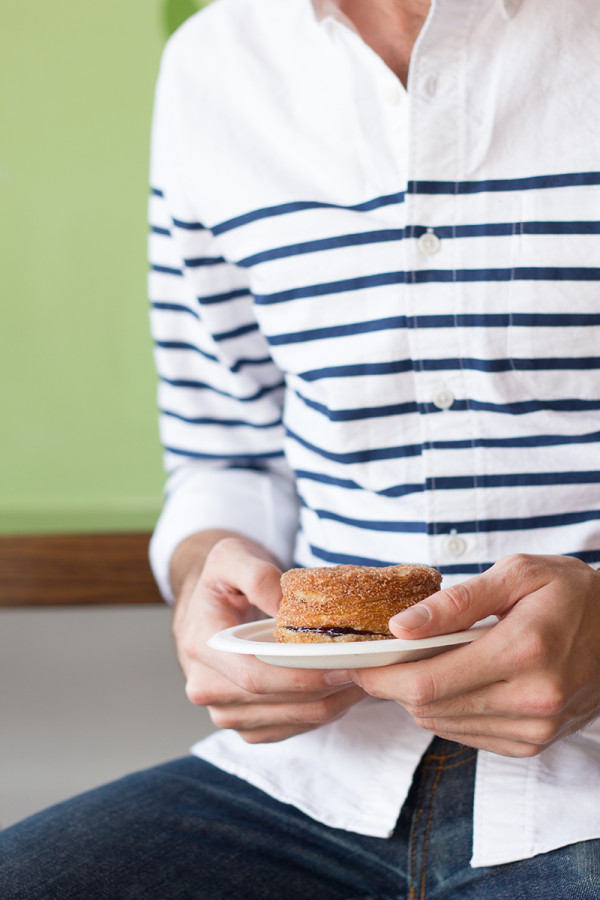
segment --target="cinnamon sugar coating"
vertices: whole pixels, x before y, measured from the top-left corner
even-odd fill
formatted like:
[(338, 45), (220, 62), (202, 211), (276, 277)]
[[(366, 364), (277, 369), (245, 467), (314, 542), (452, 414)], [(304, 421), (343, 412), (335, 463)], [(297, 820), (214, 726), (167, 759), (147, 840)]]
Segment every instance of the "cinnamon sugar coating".
[(440, 589), (441, 577), (437, 570), (426, 566), (405, 564), (385, 567), (366, 567), (351, 565), (289, 570), (282, 575), (281, 582), (283, 597), (276, 621), (274, 636), (279, 642), (313, 642), (375, 640), (394, 638), (388, 627), (389, 618)]

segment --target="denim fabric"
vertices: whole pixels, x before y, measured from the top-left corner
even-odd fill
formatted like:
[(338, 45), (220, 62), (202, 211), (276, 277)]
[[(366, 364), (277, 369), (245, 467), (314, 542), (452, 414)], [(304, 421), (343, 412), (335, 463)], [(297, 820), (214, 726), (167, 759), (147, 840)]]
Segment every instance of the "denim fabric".
[(365, 837), (322, 826), (290, 806), (279, 803), (260, 791), (192, 756), (125, 778), (51, 808), (0, 833), (0, 897), (4, 900), (198, 900), (301, 900), (469, 900), (597, 900), (600, 896), (600, 841), (585, 842), (524, 861), (487, 868), (471, 869), (472, 801), (476, 753), (470, 749), (435, 738), (421, 763), (391, 839)]

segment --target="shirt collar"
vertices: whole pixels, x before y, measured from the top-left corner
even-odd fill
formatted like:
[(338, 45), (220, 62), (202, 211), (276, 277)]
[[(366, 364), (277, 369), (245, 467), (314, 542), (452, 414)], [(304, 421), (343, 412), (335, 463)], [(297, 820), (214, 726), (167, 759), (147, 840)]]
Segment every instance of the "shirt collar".
[[(316, 18), (319, 22), (331, 17), (338, 18), (342, 18), (347, 23), (347, 19), (339, 12), (339, 0), (311, 0), (315, 13)], [(512, 18), (517, 12), (523, 0), (496, 0), (502, 7), (506, 18)]]

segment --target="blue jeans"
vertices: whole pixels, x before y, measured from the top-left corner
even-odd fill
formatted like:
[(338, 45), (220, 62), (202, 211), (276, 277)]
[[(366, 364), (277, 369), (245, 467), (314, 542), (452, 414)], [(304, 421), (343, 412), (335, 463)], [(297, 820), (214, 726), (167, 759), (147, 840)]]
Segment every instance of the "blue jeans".
[(436, 737), (423, 758), (391, 839), (365, 837), (320, 825), (292, 807), (280, 803), (251, 786), (191, 756), (135, 774), (44, 811), (0, 833), (0, 895), (3, 900), (203, 900), (441, 900), (597, 900), (600, 896), (600, 841), (588, 841), (524, 861), (486, 868), (471, 869), (472, 801), (476, 752)]

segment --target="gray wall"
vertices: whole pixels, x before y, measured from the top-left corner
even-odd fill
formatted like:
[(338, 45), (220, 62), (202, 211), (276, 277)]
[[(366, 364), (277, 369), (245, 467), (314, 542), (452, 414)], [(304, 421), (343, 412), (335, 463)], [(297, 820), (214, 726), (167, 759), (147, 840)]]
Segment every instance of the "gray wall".
[(103, 607), (0, 610), (0, 828), (48, 805), (126, 773), (186, 754), (193, 742), (213, 730), (207, 711), (194, 708), (185, 697), (183, 677), (177, 662), (170, 632), (170, 610), (159, 605), (144, 607)]

